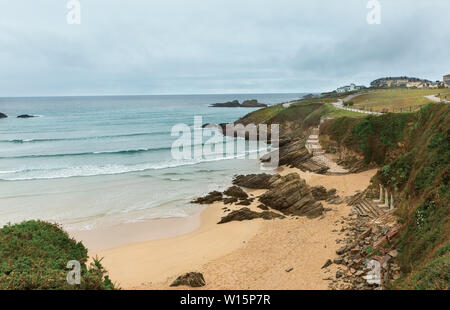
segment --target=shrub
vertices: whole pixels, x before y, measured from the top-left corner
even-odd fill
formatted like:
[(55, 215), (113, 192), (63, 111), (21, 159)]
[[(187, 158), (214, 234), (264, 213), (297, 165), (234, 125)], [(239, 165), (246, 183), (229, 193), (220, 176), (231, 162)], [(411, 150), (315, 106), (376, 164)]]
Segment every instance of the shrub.
[[(57, 289), (114, 289), (113, 283), (109, 280), (105, 270), (98, 259), (94, 259), (89, 268), (87, 266), (88, 252), (82, 243), (74, 240), (57, 225), (39, 221), (28, 221), (20, 224), (4, 226), (0, 231), (0, 289), (42, 289), (46, 290)], [(73, 286), (68, 284), (66, 278), (69, 271), (66, 267), (70, 260), (78, 260), (81, 265), (81, 284)]]

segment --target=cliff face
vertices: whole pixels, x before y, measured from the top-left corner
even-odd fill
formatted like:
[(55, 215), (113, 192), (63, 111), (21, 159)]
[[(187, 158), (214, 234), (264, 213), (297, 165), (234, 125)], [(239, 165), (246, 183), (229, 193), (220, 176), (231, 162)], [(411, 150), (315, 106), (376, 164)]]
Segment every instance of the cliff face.
[(376, 164), (382, 167), (372, 181), (372, 188), (381, 184), (396, 194), (397, 213), (403, 226), (403, 232), (397, 241), (396, 247), (400, 250), (399, 261), (404, 276), (391, 285), (394, 288), (433, 289), (448, 289), (450, 285), (450, 228), (449, 223), (450, 207), (450, 105), (434, 104), (428, 106), (417, 113), (407, 114), (390, 114), (379, 117), (369, 117), (362, 119), (345, 118), (328, 121), (321, 128), (322, 132), (333, 142), (361, 156), (365, 165)]

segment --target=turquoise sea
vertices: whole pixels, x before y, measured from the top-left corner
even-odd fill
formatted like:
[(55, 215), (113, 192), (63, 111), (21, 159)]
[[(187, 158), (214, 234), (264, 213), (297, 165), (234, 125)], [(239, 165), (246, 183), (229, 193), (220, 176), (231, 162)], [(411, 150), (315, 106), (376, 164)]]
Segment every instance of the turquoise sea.
[[(209, 104), (234, 100), (256, 99), (266, 104), (275, 104), (300, 98), (304, 94), (255, 94), (249, 95), (121, 96), (101, 97), (0, 98), (0, 112), (7, 114), (8, 118), (0, 120), (0, 225), (18, 222), (28, 219), (40, 219), (58, 222), (68, 229), (92, 229), (100, 225), (111, 225), (141, 221), (155, 218), (182, 217), (192, 214), (199, 207), (188, 203), (192, 198), (215, 189), (222, 189), (229, 185), (233, 174), (258, 172), (260, 168), (258, 160), (248, 158), (248, 154), (261, 148), (253, 149), (249, 146), (244, 154), (228, 157), (221, 155), (179, 160), (172, 158), (171, 145), (178, 137), (171, 135), (172, 127), (177, 124), (187, 124), (194, 131), (194, 116), (202, 116), (204, 123), (221, 123), (232, 122), (256, 109), (242, 108), (209, 108)], [(30, 114), (38, 117), (25, 119), (15, 118), (21, 114)], [(194, 148), (204, 147), (197, 143)], [(205, 136), (203, 143), (209, 139)]]

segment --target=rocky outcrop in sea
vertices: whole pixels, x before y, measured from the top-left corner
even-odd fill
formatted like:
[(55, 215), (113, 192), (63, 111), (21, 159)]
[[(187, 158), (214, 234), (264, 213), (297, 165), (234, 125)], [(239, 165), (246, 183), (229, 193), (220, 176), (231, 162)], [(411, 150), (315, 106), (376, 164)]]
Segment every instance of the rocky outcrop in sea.
[(245, 107), (250, 108), (267, 107), (268, 105), (261, 103), (260, 103), (255, 99), (251, 99), (253, 100), (247, 100), (242, 103), (242, 104), (237, 100), (227, 102), (223, 103), (216, 103), (209, 106), (211, 107)]

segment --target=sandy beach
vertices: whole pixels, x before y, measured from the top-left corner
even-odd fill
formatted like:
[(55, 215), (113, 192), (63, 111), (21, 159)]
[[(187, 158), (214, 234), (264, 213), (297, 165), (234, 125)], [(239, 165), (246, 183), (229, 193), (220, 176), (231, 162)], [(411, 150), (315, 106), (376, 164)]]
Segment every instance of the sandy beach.
[[(349, 215), (351, 209), (344, 204), (338, 205), (329, 205), (324, 202), (324, 207), (333, 209), (320, 218), (312, 219), (291, 216), (284, 219), (265, 221), (261, 219), (249, 221), (227, 223), (218, 225), (217, 223), (224, 214), (224, 206), (221, 202), (209, 206), (196, 218), (184, 219), (191, 224), (185, 224), (177, 236), (128, 244), (107, 250), (91, 251), (91, 257), (97, 255), (104, 258), (103, 263), (112, 278), (124, 289), (169, 289), (172, 281), (180, 275), (187, 272), (196, 271), (203, 273), (207, 284), (206, 289), (328, 289), (328, 283), (325, 279), (330, 275), (321, 267), (326, 260), (335, 256), (335, 252), (339, 247), (335, 240), (339, 237), (341, 217)], [(302, 171), (292, 168), (281, 167), (279, 173), (283, 175), (295, 172), (305, 179), (309, 185), (323, 185), (328, 189), (335, 188), (341, 197), (353, 195), (356, 191), (367, 187), (376, 170), (365, 171), (361, 173), (336, 176), (321, 175)], [(263, 191), (248, 191), (251, 196), (260, 196)], [(249, 208), (256, 210), (259, 203), (256, 198)], [(197, 224), (200, 225), (192, 231), (184, 234), (182, 230), (191, 228)], [(242, 207), (226, 205), (232, 210)]]

